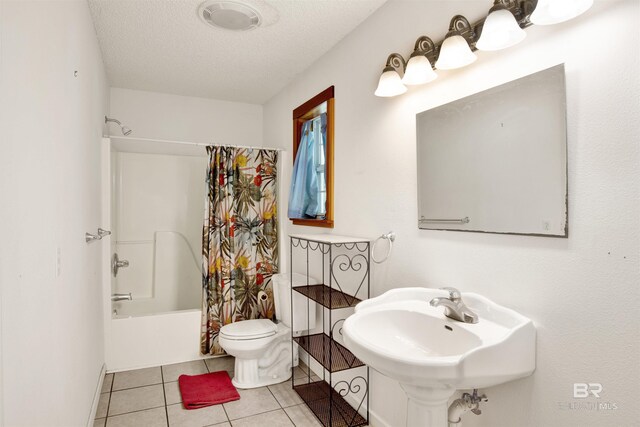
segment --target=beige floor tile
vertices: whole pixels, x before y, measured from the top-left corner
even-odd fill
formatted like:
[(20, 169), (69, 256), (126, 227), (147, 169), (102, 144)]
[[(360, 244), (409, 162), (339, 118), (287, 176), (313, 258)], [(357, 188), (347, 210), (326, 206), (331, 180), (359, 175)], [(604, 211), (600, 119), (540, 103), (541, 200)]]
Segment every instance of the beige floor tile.
[(235, 401), (229, 402), (224, 404), (224, 407), (230, 420), (246, 417), (265, 412), (272, 411), (276, 409), (280, 409), (280, 406), (266, 386), (261, 388), (243, 390), (238, 388), (240, 399)]
[(292, 381), (288, 380), (284, 382), (274, 385), (268, 386), (269, 389), (275, 397), (280, 405), (284, 408), (285, 407), (297, 405), (304, 402), (299, 396), (292, 388), (291, 382)]
[(164, 384), (166, 404), (170, 405), (183, 402), (182, 401), (181, 393), (179, 387), (177, 380), (176, 382), (166, 383)]
[(317, 376), (318, 375), (312, 374), (310, 378), (305, 375), (305, 376), (294, 378), (294, 382), (297, 387), (297, 385), (306, 384), (312, 382), (320, 381), (322, 379)]
[(104, 379), (103, 382), (101, 393), (106, 393), (111, 391), (111, 388), (113, 380), (114, 374), (110, 373), (112, 374), (106, 374)]
[(288, 416), (292, 420), (296, 427), (322, 427), (322, 425), (317, 419), (309, 408), (305, 404), (295, 405), (297, 406), (288, 407), (284, 409)]
[(96, 413), (96, 419), (103, 418), (107, 416), (107, 412), (109, 405), (109, 397), (110, 397), (109, 393), (102, 393), (100, 396)]
[(231, 378), (233, 375), (235, 364), (235, 358), (231, 356), (226, 356), (224, 357), (219, 357), (207, 359), (206, 358), (205, 362), (209, 371), (210, 372), (214, 372), (224, 370), (226, 370), (229, 374)]
[(164, 382), (172, 382), (177, 381), (179, 376), (184, 374), (187, 375), (196, 375), (201, 374), (208, 373), (208, 371), (204, 361), (202, 359), (193, 361), (169, 365), (162, 366), (162, 369)]
[(167, 423), (166, 412), (164, 407), (129, 413), (121, 415), (108, 417), (106, 427), (166, 427)]
[(260, 414), (231, 421), (233, 427), (285, 427), (292, 427), (294, 425), (285, 412), (281, 409), (274, 411)]
[(127, 389), (131, 388), (158, 384), (162, 383), (161, 367), (153, 367), (151, 368), (147, 368), (121, 372), (114, 373), (113, 386), (112, 391)]
[(216, 425), (206, 426), (209, 427), (231, 427), (231, 424), (228, 422), (222, 422), (224, 423), (214, 424)]
[(105, 427), (106, 420), (105, 418), (101, 418), (99, 419), (95, 419), (94, 422), (93, 427)]
[(162, 384), (157, 385), (147, 386), (113, 392), (109, 406), (109, 416), (148, 409), (165, 406), (164, 392)]
[(188, 410), (184, 409), (182, 404), (174, 404), (167, 407), (170, 427), (203, 427), (218, 423), (227, 421), (227, 417), (223, 408), (222, 405), (215, 405), (203, 408)]
[(308, 368), (303, 362), (299, 362), (299, 365), (295, 367), (294, 368), (293, 374), (294, 378), (301, 378), (306, 377), (308, 376), (308, 372), (310, 372), (313, 377), (315, 375), (313, 371)]
[(293, 368), (293, 374), (294, 378), (300, 378), (306, 376), (306, 367), (303, 367), (302, 364), (299, 365)]
[(299, 378), (306, 377), (307, 375), (301, 368), (300, 370), (300, 366), (295, 366), (297, 367), (293, 368), (293, 378)]

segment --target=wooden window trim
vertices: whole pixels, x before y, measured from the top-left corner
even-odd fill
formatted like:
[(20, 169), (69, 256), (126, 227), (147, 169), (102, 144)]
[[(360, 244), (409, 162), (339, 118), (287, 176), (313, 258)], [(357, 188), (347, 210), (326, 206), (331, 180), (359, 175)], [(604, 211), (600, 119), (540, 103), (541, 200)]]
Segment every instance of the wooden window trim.
[(333, 207), (334, 205), (333, 194), (334, 188), (333, 184), (334, 154), (334, 86), (331, 86), (293, 110), (293, 163), (295, 160), (300, 140), (302, 127), (303, 123), (309, 119), (318, 115), (320, 105), (327, 102), (326, 160), (326, 215), (325, 219), (302, 219), (290, 218), (294, 225), (311, 226), (330, 228), (334, 227)]

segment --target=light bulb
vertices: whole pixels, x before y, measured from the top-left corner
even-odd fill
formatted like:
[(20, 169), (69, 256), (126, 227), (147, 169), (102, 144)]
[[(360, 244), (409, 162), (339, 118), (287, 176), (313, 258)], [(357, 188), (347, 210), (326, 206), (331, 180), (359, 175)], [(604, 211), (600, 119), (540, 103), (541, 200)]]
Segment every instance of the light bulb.
[(435, 65), (437, 69), (446, 70), (460, 68), (472, 63), (478, 58), (471, 50), (465, 38), (458, 34), (454, 34), (446, 38), (442, 44), (439, 57)]
[(510, 47), (515, 45), (522, 41), (526, 36), (526, 32), (520, 27), (513, 14), (508, 9), (498, 9), (490, 12), (483, 25), (481, 35), (476, 44), (477, 49), (485, 51), (494, 51)]
[(411, 57), (409, 60), (406, 71), (401, 81), (406, 85), (416, 85), (428, 83), (436, 79), (437, 75), (433, 69), (431, 63), (425, 55), (419, 54)]
[(374, 94), (380, 97), (391, 97), (399, 95), (404, 93), (408, 90), (404, 85), (399, 75), (393, 67), (387, 66), (380, 77), (378, 86)]
[(537, 6), (530, 17), (531, 22), (536, 25), (550, 25), (566, 21), (576, 17), (588, 10), (593, 4), (593, 0), (538, 0)]

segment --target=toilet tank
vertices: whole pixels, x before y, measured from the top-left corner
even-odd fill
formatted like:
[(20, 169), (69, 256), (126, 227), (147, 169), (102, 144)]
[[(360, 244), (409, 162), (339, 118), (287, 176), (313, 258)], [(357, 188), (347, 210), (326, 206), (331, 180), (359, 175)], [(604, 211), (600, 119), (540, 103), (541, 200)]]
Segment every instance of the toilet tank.
[[(316, 303), (299, 293), (294, 291), (293, 294), (293, 325), (291, 325), (291, 283), (289, 274), (277, 274), (272, 276), (272, 280), (274, 295), (275, 310), (277, 320), (291, 328), (293, 333), (315, 328), (316, 320)], [(307, 276), (296, 273), (293, 273), (293, 280), (294, 286), (302, 286), (307, 284)], [(316, 284), (321, 283), (309, 276), (309, 284)]]

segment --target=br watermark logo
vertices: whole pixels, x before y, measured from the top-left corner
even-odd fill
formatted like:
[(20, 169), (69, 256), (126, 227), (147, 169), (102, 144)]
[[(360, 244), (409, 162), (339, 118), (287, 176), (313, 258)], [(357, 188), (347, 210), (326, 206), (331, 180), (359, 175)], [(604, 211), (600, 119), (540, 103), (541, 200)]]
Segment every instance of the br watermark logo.
[(591, 394), (596, 398), (600, 398), (600, 394), (603, 390), (603, 386), (599, 383), (573, 383), (573, 398), (588, 398)]
[(609, 411), (618, 409), (617, 403), (611, 402), (607, 402), (600, 400), (604, 389), (602, 383), (573, 383), (573, 395), (574, 401), (570, 402), (558, 402), (559, 409), (564, 410), (606, 411)]

